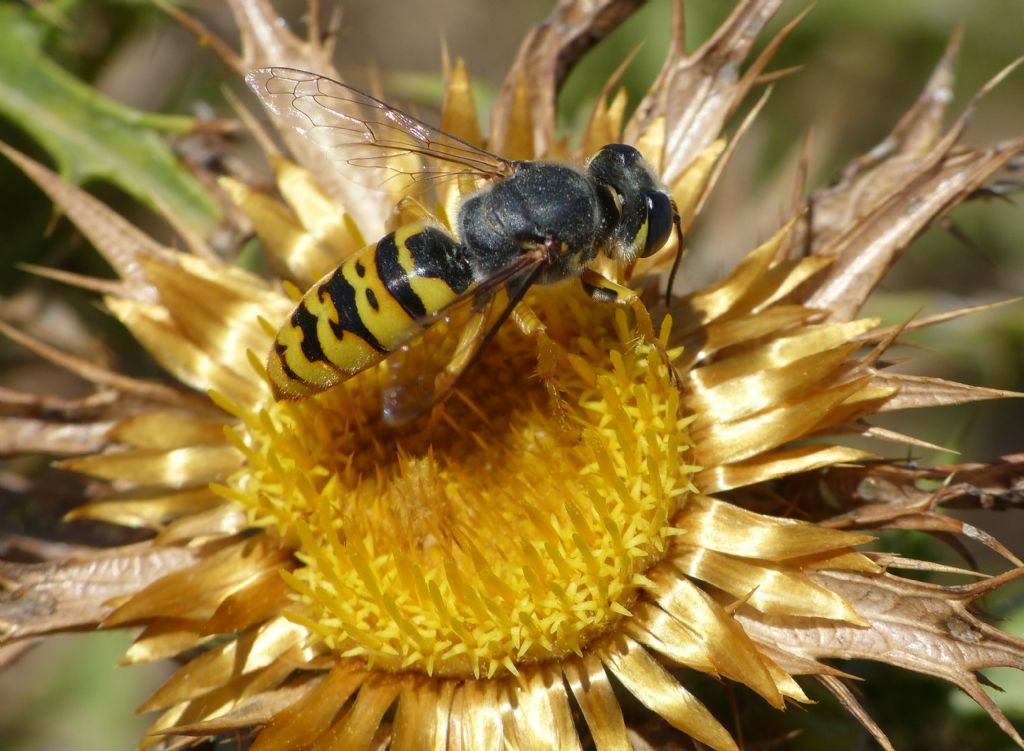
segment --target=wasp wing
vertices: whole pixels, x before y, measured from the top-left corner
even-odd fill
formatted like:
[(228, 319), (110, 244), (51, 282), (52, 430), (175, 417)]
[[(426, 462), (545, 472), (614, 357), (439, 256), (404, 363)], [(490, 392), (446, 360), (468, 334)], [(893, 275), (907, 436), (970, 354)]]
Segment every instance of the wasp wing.
[(345, 170), (346, 177), (367, 186), (378, 188), (395, 180), (401, 188), (463, 173), (485, 179), (497, 179), (511, 175), (514, 163), (423, 122), (366, 93), (342, 83), (313, 73), (289, 68), (272, 67), (251, 70), (245, 80), (268, 108), (282, 121), (319, 146), (332, 162), (368, 169)]
[(527, 253), (519, 257), (516, 262), (473, 288), (423, 322), (424, 329), (387, 359), (382, 409), (385, 420), (394, 426), (416, 419), (449, 395), (459, 379), (475, 361), (546, 266), (544, 255)]

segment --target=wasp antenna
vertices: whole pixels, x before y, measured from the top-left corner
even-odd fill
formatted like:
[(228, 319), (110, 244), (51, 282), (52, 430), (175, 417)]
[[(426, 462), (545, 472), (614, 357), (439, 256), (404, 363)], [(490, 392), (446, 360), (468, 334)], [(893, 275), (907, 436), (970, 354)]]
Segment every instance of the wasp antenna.
[(681, 218), (678, 213), (674, 213), (674, 223), (677, 239), (677, 251), (670, 272), (667, 283), (666, 294), (666, 307), (670, 306), (675, 279), (680, 266), (683, 253), (683, 235), (681, 227)]

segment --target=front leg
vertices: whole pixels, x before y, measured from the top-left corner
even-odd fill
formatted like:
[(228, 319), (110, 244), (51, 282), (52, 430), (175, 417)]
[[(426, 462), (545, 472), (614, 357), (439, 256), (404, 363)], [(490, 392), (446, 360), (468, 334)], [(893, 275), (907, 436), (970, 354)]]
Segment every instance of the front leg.
[(673, 384), (679, 385), (680, 379), (670, 360), (663, 344), (656, 335), (649, 312), (636, 291), (612, 281), (601, 274), (589, 268), (579, 277), (585, 292), (593, 299), (600, 302), (628, 305), (633, 311), (638, 331), (645, 342), (654, 348), (669, 371)]
[(584, 290), (592, 299), (601, 302), (633, 305), (633, 298), (639, 299), (636, 291), (613, 281), (593, 269), (587, 269), (579, 277)]
[(638, 330), (644, 340), (650, 343), (657, 343), (657, 339), (649, 313), (635, 290), (612, 281), (596, 271), (588, 268), (580, 277), (581, 284), (587, 295), (598, 302), (611, 303), (630, 306), (634, 312)]

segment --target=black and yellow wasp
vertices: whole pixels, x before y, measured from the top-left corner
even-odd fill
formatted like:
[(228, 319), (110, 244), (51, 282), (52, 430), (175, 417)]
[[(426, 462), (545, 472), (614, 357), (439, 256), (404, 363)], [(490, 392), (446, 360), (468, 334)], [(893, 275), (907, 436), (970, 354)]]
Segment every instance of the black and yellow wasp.
[(245, 80), (276, 116), (346, 164), (390, 168), (399, 159), (415, 158), (423, 168), (409, 177), (428, 180), (447, 164), (450, 175), (483, 178), (488, 183), (463, 201), (456, 217), (457, 238), (426, 222), (403, 226), (353, 254), (311, 287), (277, 335), (268, 359), (269, 374), (276, 399), (300, 398), (320, 392), (378, 363), (413, 342), (438, 323), (462, 312), (459, 344), (431, 376), (427, 389), (399, 385), (385, 397), (385, 418), (394, 423), (407, 421), (444, 397), (533, 284), (550, 284), (577, 277), (594, 300), (635, 303), (636, 294), (588, 268), (600, 253), (628, 265), (664, 246), (674, 225), (682, 244), (680, 221), (672, 200), (638, 150), (625, 144), (607, 144), (591, 158), (584, 169), (552, 162), (507, 160), (424, 123), (361, 91), (313, 73), (284, 68), (266, 68), (250, 71)]

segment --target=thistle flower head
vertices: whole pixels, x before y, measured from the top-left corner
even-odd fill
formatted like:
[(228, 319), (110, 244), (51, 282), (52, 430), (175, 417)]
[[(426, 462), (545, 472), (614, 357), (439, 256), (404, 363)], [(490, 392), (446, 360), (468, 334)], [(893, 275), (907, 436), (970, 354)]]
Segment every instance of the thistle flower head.
[[(258, 727), (254, 748), (498, 746), (623, 748), (636, 710), (623, 709), (616, 683), (655, 716), (713, 749), (736, 749), (734, 737), (688, 689), (678, 666), (746, 685), (773, 707), (809, 700), (795, 675), (815, 675), (885, 744), (827, 658), (868, 657), (946, 677), (977, 699), (1015, 741), (1024, 743), (979, 686), (976, 668), (1024, 659), (1023, 645), (981, 623), (968, 609), (973, 599), (1021, 571), (955, 593), (890, 574), (891, 559), (858, 551), (871, 537), (842, 527), (871, 524), (867, 513), (825, 523), (815, 506), (846, 473), (866, 482), (888, 470), (893, 483), (914, 484), (902, 468), (828, 436), (852, 433), (913, 442), (867, 423), (879, 411), (1010, 395), (886, 372), (881, 357), (902, 331), (857, 315), (862, 302), (913, 236), (986, 183), (1024, 144), (1019, 140), (980, 150), (955, 145), (965, 119), (912, 153), (903, 139), (918, 121), (907, 121), (894, 136), (904, 182), (883, 179), (893, 160), (858, 164), (827, 196), (841, 207), (869, 194), (842, 222), (800, 211), (722, 280), (684, 296), (663, 293), (666, 275), (680, 249), (674, 242), (628, 271), (605, 258), (595, 268), (634, 287), (641, 305), (618, 307), (586, 297), (577, 281), (531, 288), (448, 396), (424, 416), (396, 427), (383, 418), (396, 372), (415, 373), (429, 360), (460, 357), (458, 321), (439, 321), (404, 349), (323, 392), (294, 401), (274, 399), (264, 359), (303, 291), (383, 231), (424, 221), (453, 234), (458, 207), (482, 183), (464, 176), (440, 184), (429, 207), (394, 180), (373, 192), (343, 178), (363, 157), (337, 160), (330, 144), (284, 122), (285, 156), (254, 117), (243, 111), (274, 169), (273, 192), (224, 175), (219, 189), (262, 242), (275, 276), (269, 280), (227, 264), (191, 233), (189, 253), (160, 246), (83, 192), (8, 147), (2, 150), (40, 184), (108, 257), (121, 279), (103, 288), (105, 305), (180, 384), (169, 386), (94, 369), (4, 326), (5, 334), (138, 404), (105, 422), (97, 447), (63, 466), (109, 483), (119, 493), (83, 504), (73, 515), (151, 529), (148, 542), (58, 563), (67, 579), (90, 581), (106, 566), (129, 568), (102, 596), (78, 605), (77, 620), (11, 619), (6, 640), (86, 625), (144, 627), (125, 658), (130, 664), (176, 656), (186, 663), (142, 708), (161, 712), (143, 746)], [(657, 172), (689, 230), (750, 121), (730, 141), (721, 131), (787, 31), (741, 75), (738, 69), (776, 3), (742, 1), (707, 46), (685, 54), (678, 27), (664, 70), (628, 122), (622, 97), (604, 92), (575, 150), (554, 136), (554, 98), (565, 66), (630, 12), (631, 3), (591, 5), (566, 0), (530, 36), (507, 79), (483, 138), (463, 63), (447, 64), (442, 129), (512, 159), (582, 160), (605, 142), (635, 143)], [(300, 43), (258, 2), (233, 4), (244, 41), (243, 57), (224, 54), (239, 72), (274, 64), (335, 76), (319, 42)], [(973, 660), (945, 663), (918, 650), (945, 641), (929, 625), (956, 621), (972, 638)], [(30, 566), (7, 575), (20, 597), (42, 597)], [(921, 100), (940, 108), (950, 60), (946, 57)], [(389, 153), (375, 168), (407, 176), (409, 154)], [(898, 631), (906, 641), (882, 657), (876, 647)], [(998, 481), (1015, 483), (1021, 464), (1011, 460)], [(914, 519), (925, 528), (938, 516), (927, 510)]]

